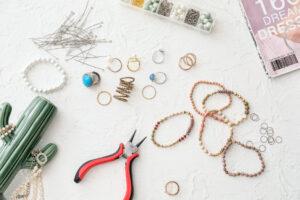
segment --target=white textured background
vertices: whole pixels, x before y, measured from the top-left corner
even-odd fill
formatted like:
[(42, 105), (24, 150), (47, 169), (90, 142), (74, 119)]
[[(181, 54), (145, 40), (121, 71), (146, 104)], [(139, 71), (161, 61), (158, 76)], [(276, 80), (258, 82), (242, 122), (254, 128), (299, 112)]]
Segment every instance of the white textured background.
[[(259, 123), (266, 120), (275, 130), (275, 134), (283, 137), (283, 143), (279, 145), (269, 146), (264, 154), (267, 166), (266, 171), (262, 176), (253, 179), (228, 177), (223, 173), (220, 158), (210, 158), (201, 151), (198, 145), (199, 116), (194, 113), (197, 120), (191, 136), (183, 143), (171, 149), (159, 150), (149, 140), (141, 147), (140, 157), (134, 162), (134, 173), (135, 199), (144, 200), (178, 199), (195, 200), (296, 200), (300, 199), (300, 132), (299, 112), (300, 102), (299, 71), (270, 81), (265, 75), (252, 40), (244, 21), (238, 2), (234, 0), (194, 0), (189, 2), (214, 12), (217, 17), (217, 26), (211, 35), (202, 34), (121, 6), (117, 0), (100, 0), (92, 2), (94, 9), (89, 21), (93, 23), (103, 20), (106, 25), (101, 34), (114, 41), (111, 45), (99, 45), (97, 53), (101, 55), (112, 55), (126, 60), (132, 54), (140, 55), (143, 63), (142, 70), (133, 75), (124, 68), (120, 74), (113, 74), (108, 71), (101, 72), (102, 82), (97, 88), (91, 89), (84, 88), (81, 83), (82, 73), (92, 70), (75, 62), (65, 62), (63, 57), (59, 60), (69, 76), (67, 85), (63, 90), (47, 96), (58, 108), (58, 112), (53, 122), (40, 143), (53, 142), (59, 145), (59, 152), (53, 161), (45, 168), (44, 179), (46, 199), (53, 200), (71, 200), (122, 199), (125, 189), (124, 164), (121, 160), (113, 163), (100, 166), (91, 171), (82, 183), (76, 185), (72, 180), (78, 167), (87, 160), (113, 153), (121, 141), (126, 141), (134, 129), (138, 129), (138, 139), (150, 134), (155, 121), (170, 113), (185, 110), (193, 111), (187, 97), (193, 82), (202, 79), (222, 82), (229, 88), (237, 91), (250, 101), (252, 112), (258, 113), (262, 119), (258, 124), (249, 120), (235, 130), (235, 137), (244, 142), (250, 139), (259, 145)], [(81, 14), (86, 1), (75, 0), (49, 0), (41, 1), (35, 0), (25, 1), (15, 0), (5, 1), (1, 0), (0, 5), (0, 61), (0, 98), (2, 102), (7, 101), (13, 105), (12, 123), (16, 121), (18, 117), (35, 95), (25, 87), (20, 75), (21, 70), (32, 60), (49, 56), (31, 43), (30, 37), (38, 37), (51, 32), (59, 26), (71, 10)], [(97, 106), (95, 99), (98, 90), (104, 89), (112, 92), (123, 74), (136, 76), (136, 89), (128, 104), (113, 101), (109, 107)], [(150, 72), (165, 71), (170, 79), (165, 85), (157, 87), (158, 95), (154, 101), (147, 101), (142, 98), (140, 92), (142, 87), (149, 83), (148, 76)], [(250, 170), (257, 165), (255, 157), (250, 153), (236, 149), (229, 157), (231, 167), (236, 168), (242, 167)], [(178, 58), (189, 51), (197, 54), (199, 65), (189, 72), (183, 72), (177, 66)], [(184, 130), (185, 124), (171, 121), (165, 126), (159, 131), (169, 139)], [(164, 184), (169, 180), (177, 180), (181, 187), (181, 194), (174, 198), (166, 196), (163, 191)], [(152, 51), (162, 47), (167, 51), (166, 62), (162, 65), (154, 65), (151, 60)], [(210, 131), (213, 138), (210, 143), (213, 147), (222, 137), (223, 128), (218, 123)], [(9, 194), (22, 179), (20, 174), (8, 190)], [(106, 61), (99, 59), (95, 64), (103, 67)]]

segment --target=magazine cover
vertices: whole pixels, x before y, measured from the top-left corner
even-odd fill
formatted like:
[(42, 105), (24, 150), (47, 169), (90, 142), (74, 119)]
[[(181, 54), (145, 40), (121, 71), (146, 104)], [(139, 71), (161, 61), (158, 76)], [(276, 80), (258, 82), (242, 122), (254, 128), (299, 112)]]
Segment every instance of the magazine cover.
[(282, 75), (300, 68), (299, 58), (300, 60), (300, 0), (241, 0), (241, 5), (250, 30), (255, 42), (266, 72), (271, 77), (275, 77)]

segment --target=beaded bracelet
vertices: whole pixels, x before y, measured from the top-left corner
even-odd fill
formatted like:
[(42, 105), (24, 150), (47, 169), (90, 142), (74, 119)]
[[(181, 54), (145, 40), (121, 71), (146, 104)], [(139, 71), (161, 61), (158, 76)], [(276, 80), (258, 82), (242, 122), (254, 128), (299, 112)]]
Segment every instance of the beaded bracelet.
[[(229, 145), (227, 145), (225, 149), (222, 157), (223, 167), (224, 172), (230, 176), (236, 177), (237, 176), (254, 177), (261, 175), (264, 172), (265, 168), (265, 163), (263, 159), (262, 155), (259, 149), (258, 149), (253, 146), (246, 145), (238, 141), (235, 141), (231, 140)], [(235, 144), (240, 146), (243, 148), (248, 149), (253, 151), (257, 154), (261, 164), (261, 169), (254, 173), (238, 172), (232, 172), (228, 171), (226, 161), (226, 155), (229, 149), (233, 144)]]
[[(152, 132), (152, 134), (151, 139), (154, 144), (158, 147), (164, 148), (168, 148), (174, 146), (180, 142), (181, 142), (187, 138), (191, 132), (193, 128), (194, 124), (194, 118), (192, 114), (190, 112), (186, 111), (182, 111), (182, 112), (175, 113), (170, 115), (166, 117), (165, 117), (156, 123)], [(181, 115), (187, 115), (190, 119), (190, 124), (186, 132), (180, 138), (175, 141), (169, 144), (161, 144), (156, 141), (155, 137), (157, 133), (157, 131), (160, 125), (164, 122), (172, 118)]]
[[(227, 89), (221, 84), (217, 82), (213, 82), (202, 80), (199, 81), (195, 83), (194, 84), (191, 90), (189, 98), (193, 108), (198, 114), (204, 116), (206, 112), (204, 111), (199, 110), (196, 105), (194, 99), (194, 94), (198, 86), (203, 85), (207, 85), (216, 86), (222, 90), (223, 90)], [(217, 110), (219, 111), (223, 111), (228, 108), (229, 108), (232, 102), (232, 98), (231, 95), (227, 94), (226, 94), (228, 97), (228, 103), (224, 106), (221, 108)], [(214, 112), (210, 112), (210, 113), (212, 116), (211, 117), (219, 121), (219, 119), (216, 115), (218, 114)]]
[(206, 103), (209, 98), (217, 94), (227, 94), (231, 96), (235, 96), (241, 100), (243, 102), (244, 106), (244, 116), (235, 122), (230, 120), (229, 119), (226, 115), (225, 116), (221, 110), (218, 110), (217, 114), (219, 114), (216, 117), (218, 121), (222, 121), (227, 124), (231, 126), (236, 126), (238, 125), (246, 119), (249, 114), (249, 104), (246, 100), (246, 99), (236, 92), (231, 91), (227, 90), (221, 90), (217, 91), (207, 95), (202, 101), (202, 109), (206, 111), (207, 111), (206, 107)]
[[(230, 143), (233, 137), (233, 127), (231, 126), (229, 126), (229, 131), (230, 133), (228, 138), (225, 144), (221, 149), (216, 152), (211, 152), (207, 149), (203, 140), (203, 137), (205, 128), (205, 124), (207, 117), (211, 116), (211, 115), (210, 112), (215, 112), (217, 111), (211, 111), (209, 112), (207, 112), (203, 117), (200, 128), (199, 135), (199, 143), (201, 147), (201, 148), (204, 152), (205, 153), (209, 155), (214, 157), (218, 156), (222, 154), (226, 148)], [(221, 120), (220, 122), (222, 122)]]
[[(54, 92), (57, 90), (61, 89), (66, 83), (67, 77), (66, 78), (66, 73), (60, 65), (53, 59), (41, 59), (43, 58), (36, 60), (31, 63), (26, 67), (22, 73), (22, 77), (25, 83), (28, 87), (28, 88), (34, 92), (38, 93), (42, 93), (46, 94)], [(61, 78), (60, 77), (60, 82), (58, 82), (55, 86), (51, 86), (47, 88), (40, 88), (33, 86), (28, 77), (28, 74), (30, 70), (40, 64), (48, 64), (53, 65), (60, 74)]]

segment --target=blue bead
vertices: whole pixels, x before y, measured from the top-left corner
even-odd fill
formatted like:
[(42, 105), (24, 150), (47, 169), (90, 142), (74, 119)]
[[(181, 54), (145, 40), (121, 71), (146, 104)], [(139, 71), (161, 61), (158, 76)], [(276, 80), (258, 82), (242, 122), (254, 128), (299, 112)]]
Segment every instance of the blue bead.
[(83, 84), (87, 87), (91, 87), (93, 84), (93, 78), (88, 74), (84, 74), (82, 78), (82, 80)]
[(152, 81), (156, 80), (155, 79), (155, 74), (151, 73), (153, 74), (150, 74), (149, 79)]

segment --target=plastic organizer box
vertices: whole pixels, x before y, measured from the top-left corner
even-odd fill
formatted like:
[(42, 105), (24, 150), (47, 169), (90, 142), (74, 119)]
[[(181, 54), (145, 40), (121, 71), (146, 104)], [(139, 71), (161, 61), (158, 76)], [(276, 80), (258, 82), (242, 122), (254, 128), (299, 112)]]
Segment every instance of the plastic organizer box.
[(141, 10), (152, 15), (160, 17), (176, 23), (193, 29), (201, 32), (210, 33), (214, 27), (215, 23), (215, 17), (211, 13), (193, 6), (185, 5), (181, 3), (175, 3), (174, 1), (166, 0), (120, 0), (122, 4), (136, 9)]

